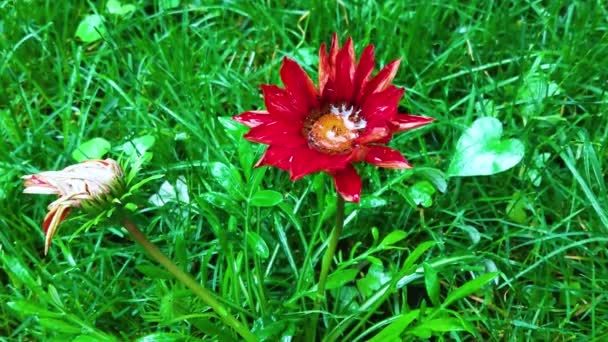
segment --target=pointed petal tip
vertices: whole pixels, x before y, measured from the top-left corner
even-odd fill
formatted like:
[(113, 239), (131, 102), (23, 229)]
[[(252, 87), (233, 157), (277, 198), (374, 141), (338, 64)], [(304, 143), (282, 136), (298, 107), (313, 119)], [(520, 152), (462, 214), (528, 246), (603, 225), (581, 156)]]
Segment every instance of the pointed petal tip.
[(360, 195), (362, 186), (362, 182), (360, 177), (354, 167), (350, 164), (343, 169), (332, 173), (333, 178), (335, 187), (337, 192), (345, 201), (357, 203), (360, 201)]

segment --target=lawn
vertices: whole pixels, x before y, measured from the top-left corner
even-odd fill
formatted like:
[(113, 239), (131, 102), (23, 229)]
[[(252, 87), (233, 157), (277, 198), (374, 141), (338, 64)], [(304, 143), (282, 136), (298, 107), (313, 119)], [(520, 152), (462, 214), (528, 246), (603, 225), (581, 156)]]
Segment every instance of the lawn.
[[(209, 305), (152, 259), (115, 218), (95, 221), (77, 209), (61, 225), (46, 256), (41, 222), (53, 197), (23, 194), (22, 176), (48, 170), (59, 170), (91, 156), (116, 159), (127, 165), (137, 158), (142, 163), (132, 184), (146, 180), (124, 203), (131, 219), (160, 250), (216, 297), (224, 308), (259, 340), (390, 341), (394, 340), (477, 341), (608, 341), (608, 190), (608, 5), (602, 0), (421, 1), (373, 0), (234, 1), (174, 0), (77, 1), (9, 0), (0, 4), (0, 341), (157, 341), (242, 340)], [(357, 57), (369, 43), (375, 45), (376, 71), (399, 57), (402, 61), (393, 84), (406, 89), (398, 111), (434, 118), (432, 123), (394, 136), (389, 146), (404, 154), (414, 169), (392, 170), (364, 163), (355, 164), (363, 183), (360, 203), (346, 202), (343, 229), (329, 265), (326, 291), (318, 291), (324, 254), (332, 240), (330, 236), (341, 207), (330, 175), (318, 172), (291, 182), (288, 172), (272, 167), (253, 167), (267, 146), (243, 139), (248, 129), (230, 118), (247, 110), (266, 108), (260, 85), (281, 84), (280, 69), (285, 56), (298, 62), (317, 84), (320, 44), (330, 44), (334, 32), (342, 45), (351, 36)], [(473, 160), (459, 149), (458, 139), (481, 117), (503, 125), (495, 144), (518, 142), (526, 151), (512, 165), (488, 175), (453, 173), (454, 159)]]

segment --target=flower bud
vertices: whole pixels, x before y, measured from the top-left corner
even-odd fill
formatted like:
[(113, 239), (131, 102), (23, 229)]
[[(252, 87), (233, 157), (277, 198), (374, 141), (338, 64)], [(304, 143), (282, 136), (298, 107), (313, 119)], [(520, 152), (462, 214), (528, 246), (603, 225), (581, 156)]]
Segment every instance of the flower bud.
[(48, 212), (43, 221), (42, 228), (45, 235), (45, 243), (44, 254), (46, 255), (50, 246), (52, 237), (56, 232), (60, 223), (66, 218), (72, 208), (81, 207), (83, 203), (101, 199), (112, 193), (123, 177), (123, 172), (117, 161), (110, 159), (103, 160), (89, 160), (67, 167), (60, 171), (47, 171), (36, 174), (24, 176), (24, 193), (35, 194), (55, 194), (60, 197), (48, 206)]

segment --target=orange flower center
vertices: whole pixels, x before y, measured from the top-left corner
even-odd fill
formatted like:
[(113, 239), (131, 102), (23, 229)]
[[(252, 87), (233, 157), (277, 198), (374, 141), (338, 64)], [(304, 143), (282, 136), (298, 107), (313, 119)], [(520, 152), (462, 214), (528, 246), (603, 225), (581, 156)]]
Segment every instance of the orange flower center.
[(365, 127), (366, 122), (358, 116), (358, 112), (353, 112), (353, 108), (347, 109), (343, 105), (340, 109), (332, 106), (330, 111), (319, 112), (313, 113), (307, 118), (305, 126), (305, 132), (308, 138), (309, 146), (320, 152), (330, 154), (338, 154), (350, 151), (353, 147), (354, 141), (359, 135), (360, 130)]

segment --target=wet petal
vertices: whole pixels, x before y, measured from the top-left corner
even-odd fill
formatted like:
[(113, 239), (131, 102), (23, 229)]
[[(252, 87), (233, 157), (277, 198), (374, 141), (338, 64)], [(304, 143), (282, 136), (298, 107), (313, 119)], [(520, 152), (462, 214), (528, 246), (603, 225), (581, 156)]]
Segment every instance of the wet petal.
[(259, 126), (264, 124), (268, 124), (277, 121), (272, 117), (271, 117), (267, 111), (248, 111), (232, 117), (233, 120), (245, 125), (251, 128)]
[(364, 50), (360, 58), (356, 68), (354, 79), (354, 92), (353, 94), (354, 98), (352, 99), (355, 103), (359, 99), (360, 99), (367, 84), (370, 76), (373, 71), (375, 62), (374, 57), (374, 45), (368, 45)]
[(399, 114), (391, 120), (391, 123), (395, 132), (398, 132), (412, 129), (423, 126), (432, 122), (436, 119), (435, 118), (414, 115), (404, 114)]
[(372, 94), (366, 100), (362, 107), (362, 116), (368, 120), (380, 118), (388, 121), (393, 119), (397, 113), (399, 102), (403, 96), (404, 92), (404, 88), (398, 88), (394, 86), (391, 86), (383, 91)]
[(283, 83), (288, 91), (295, 97), (299, 103), (303, 103), (308, 110), (315, 108), (318, 108), (317, 91), (308, 75), (306, 73), (296, 62), (288, 58), (284, 58), (280, 73)]
[(255, 165), (255, 167), (258, 167), (266, 165), (276, 167), (285, 171), (289, 171), (293, 152), (293, 149), (286, 148), (279, 146), (269, 146), (260, 159)]
[(293, 125), (280, 121), (276, 121), (269, 124), (253, 127), (248, 133), (244, 135), (244, 138), (250, 141), (271, 145), (277, 145), (285, 147), (296, 147), (304, 145), (307, 143), (306, 139), (302, 136), (301, 131), (302, 127), (297, 125)]
[(392, 62), (387, 65), (373, 78), (369, 82), (366, 87), (363, 91), (363, 95), (361, 101), (365, 102), (367, 97), (375, 93), (380, 92), (386, 89), (392, 82), (398, 70), (401, 60), (399, 59)]
[(335, 87), (336, 95), (335, 100), (341, 102), (350, 102), (353, 96), (354, 87), (353, 82), (355, 71), (355, 60), (353, 43), (351, 38), (349, 37), (343, 47), (337, 55), (336, 62), (336, 68)]
[(366, 153), (365, 160), (366, 162), (380, 167), (396, 169), (403, 169), (412, 167), (405, 158), (400, 152), (384, 146), (368, 146), (367, 155)]
[(319, 93), (323, 94), (327, 83), (329, 79), (334, 79), (335, 75), (336, 56), (338, 52), (339, 46), (336, 32), (332, 36), (331, 48), (330, 48), (329, 55), (327, 55), (326, 44), (322, 42), (319, 52)]
[(305, 104), (300, 102), (285, 89), (283, 89), (275, 85), (262, 85), (261, 87), (263, 92), (265, 105), (271, 116), (281, 120), (288, 120), (293, 119), (301, 121), (308, 113), (308, 110)]
[(343, 169), (332, 173), (336, 190), (346, 201), (353, 202), (359, 202), (362, 185), (361, 180), (354, 167), (349, 164)]
[(385, 120), (380, 119), (369, 120), (364, 131), (356, 138), (355, 142), (359, 144), (366, 144), (374, 142), (383, 143), (388, 139), (389, 142), (392, 135), (391, 128), (387, 125)]
[(305, 147), (306, 148), (301, 148), (294, 151), (291, 163), (290, 176), (291, 180), (296, 180), (305, 176), (306, 175), (317, 172), (344, 168), (347, 162), (350, 160), (351, 156), (349, 153), (345, 154), (332, 155), (319, 152), (315, 150)]

